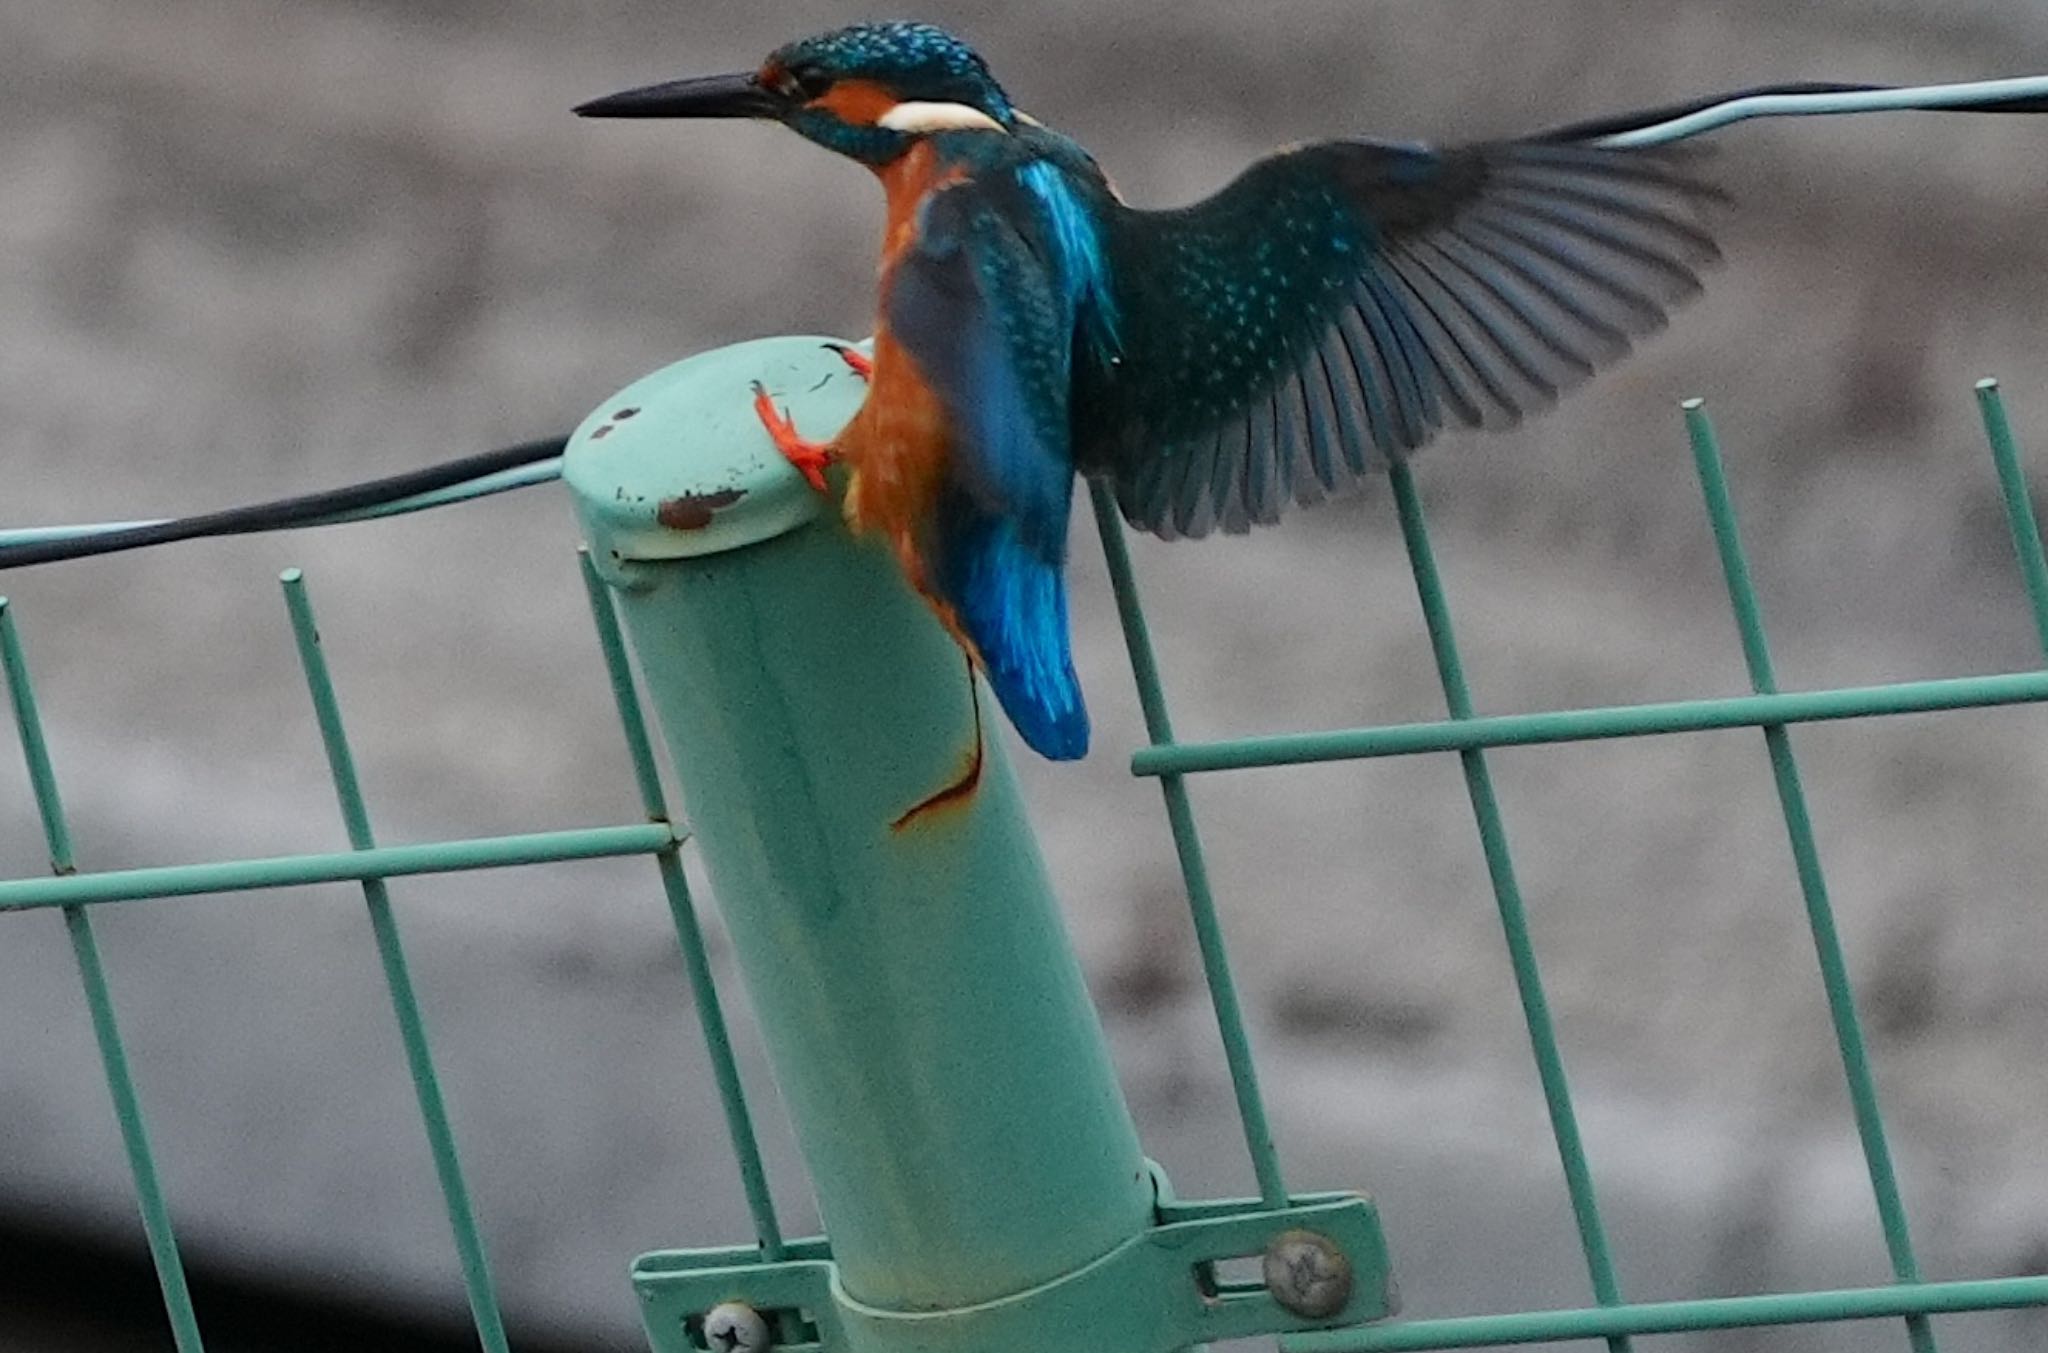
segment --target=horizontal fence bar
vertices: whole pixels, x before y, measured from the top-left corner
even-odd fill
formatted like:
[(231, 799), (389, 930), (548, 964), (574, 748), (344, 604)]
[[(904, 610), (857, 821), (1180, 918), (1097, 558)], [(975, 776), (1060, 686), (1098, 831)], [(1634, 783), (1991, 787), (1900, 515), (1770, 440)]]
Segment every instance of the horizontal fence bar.
[(1396, 1322), (1353, 1329), (1283, 1336), (1283, 1353), (1397, 1353), (1604, 1338), (1620, 1335), (1649, 1335), (2048, 1306), (2048, 1275), (1635, 1304), (1611, 1308), (1587, 1308)]
[(2048, 701), (2048, 670), (1861, 687), (1544, 712), (1257, 737), (1140, 749), (1131, 758), (1134, 774), (1154, 776), (1516, 746), (1753, 727)]
[(675, 847), (679, 838), (666, 822), (375, 848), (366, 850), (103, 872), (0, 882), (0, 912), (53, 906), (100, 903), (394, 877), (654, 853)]

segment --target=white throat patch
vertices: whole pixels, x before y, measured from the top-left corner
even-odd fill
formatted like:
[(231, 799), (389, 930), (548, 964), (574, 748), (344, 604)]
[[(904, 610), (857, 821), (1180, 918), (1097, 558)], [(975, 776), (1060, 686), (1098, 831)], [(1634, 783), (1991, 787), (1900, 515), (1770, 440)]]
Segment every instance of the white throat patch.
[(925, 133), (954, 130), (978, 130), (1004, 132), (1002, 125), (982, 111), (961, 103), (908, 101), (896, 104), (878, 119), (877, 125), (886, 129), (910, 133)]

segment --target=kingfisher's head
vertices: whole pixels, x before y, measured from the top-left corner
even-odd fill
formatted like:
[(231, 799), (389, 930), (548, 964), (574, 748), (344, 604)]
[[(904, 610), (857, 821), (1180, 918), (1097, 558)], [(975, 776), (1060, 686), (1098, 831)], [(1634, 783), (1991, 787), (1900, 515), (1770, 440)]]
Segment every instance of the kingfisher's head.
[(981, 57), (961, 40), (934, 26), (906, 21), (855, 25), (794, 42), (774, 50), (757, 70), (729, 75), (692, 78), (634, 89), (583, 104), (574, 111), (586, 117), (743, 117), (778, 121), (820, 145), (877, 167), (896, 159), (924, 135), (961, 130), (1008, 132), (1018, 117)]

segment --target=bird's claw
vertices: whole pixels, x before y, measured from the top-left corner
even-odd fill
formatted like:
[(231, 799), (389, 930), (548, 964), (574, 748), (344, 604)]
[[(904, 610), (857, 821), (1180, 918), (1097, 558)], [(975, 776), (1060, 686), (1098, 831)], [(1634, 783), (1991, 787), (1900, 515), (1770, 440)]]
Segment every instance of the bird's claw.
[(792, 419), (775, 405), (763, 384), (757, 380), (752, 383), (754, 409), (777, 450), (805, 479), (820, 494), (829, 492), (824, 470), (836, 459), (829, 444), (805, 439), (799, 435)]
[(838, 354), (855, 375), (864, 381), (871, 381), (874, 363), (869, 355), (849, 345), (832, 342), (823, 345)]

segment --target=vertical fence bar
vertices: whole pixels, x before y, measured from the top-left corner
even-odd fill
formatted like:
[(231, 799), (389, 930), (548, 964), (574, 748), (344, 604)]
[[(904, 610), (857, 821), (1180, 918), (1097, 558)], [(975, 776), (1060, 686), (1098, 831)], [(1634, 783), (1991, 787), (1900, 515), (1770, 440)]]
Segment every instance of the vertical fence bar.
[[(670, 847), (655, 857), (684, 961), (700, 1027), (705, 1040), (747, 1202), (763, 1259), (772, 1263), (784, 1258), (783, 1236), (768, 1187), (756, 1137), (694, 905), (679, 859), (679, 847)], [(669, 811), (612, 601), (585, 548), (578, 552), (579, 566), (644, 809), (653, 821), (670, 822)]]
[[(1286, 1205), (1287, 1195), (1230, 966), (1199, 837), (1183, 776), (1169, 774), (1159, 777), (1166, 811), (1183, 875), (1198, 945), (1262, 1203), (1271, 1209)], [(1149, 739), (1153, 747), (1173, 744), (1173, 734), (1146, 621), (1140, 604), (1123, 530), (1109, 488), (1091, 479), (1089, 490), (1107, 562)]]
[(1978, 381), (1975, 391), (2001, 488), (2009, 527), (2040, 642), (2048, 654), (2048, 558), (2044, 553), (2038, 522), (2032, 506), (2018, 446), (1995, 378)]
[[(1920, 1281), (1864, 1038), (1787, 727), (1766, 724), (1763, 731), (1862, 1146), (1895, 1279), (1902, 1284)], [(1715, 433), (1701, 400), (1688, 399), (1682, 408), (1753, 691), (1763, 695), (1778, 690), (1758, 600), (1747, 563)], [(1906, 1318), (1911, 1347), (1918, 1353), (1932, 1353), (1936, 1346), (1928, 1316), (1919, 1313)]]
[[(142, 1222), (178, 1353), (202, 1353), (203, 1345), (168, 1210), (158, 1177), (144, 1113), (134, 1084), (97, 943), (86, 907), (63, 907), (64, 920), (79, 970), (101, 1059), (137, 1193)], [(71, 874), (75, 867), (69, 832), (21, 641), (6, 598), (0, 596), (0, 657), (54, 873)]]
[[(1555, 1139), (1596, 1302), (1604, 1307), (1620, 1304), (1620, 1291), (1569, 1087), (1569, 1083), (1534, 948), (1500, 810), (1483, 752), (1469, 748), (1459, 754)], [(1453, 720), (1472, 718), (1473, 708), (1455, 641), (1447, 601), (1431, 547), (1420, 497), (1406, 463), (1394, 462), (1388, 469), (1402, 532), (1449, 714)], [(1609, 1336), (1607, 1342), (1613, 1353), (1625, 1353), (1631, 1346), (1627, 1336)]]
[[(361, 884), (369, 917), (453, 1235), (480, 1344), (489, 1353), (507, 1353), (508, 1345), (481, 1235), (478, 1229), (428, 1043), (423, 1019), (384, 880), (370, 879)], [(370, 849), (375, 843), (339, 707), (300, 569), (286, 569), (280, 579), (351, 848)]]

